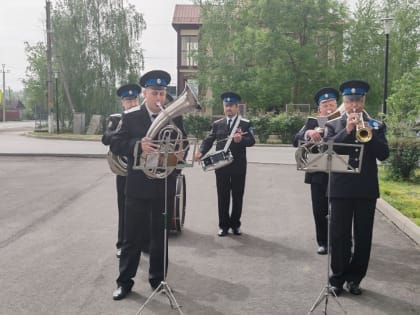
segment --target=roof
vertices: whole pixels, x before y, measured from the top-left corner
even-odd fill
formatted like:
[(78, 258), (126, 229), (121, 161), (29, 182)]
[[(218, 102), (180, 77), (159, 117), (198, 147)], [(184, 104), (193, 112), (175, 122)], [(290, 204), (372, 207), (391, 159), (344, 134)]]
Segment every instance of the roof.
[(177, 4), (175, 7), (172, 24), (175, 29), (175, 25), (187, 25), (185, 24), (201, 25), (200, 18), (200, 6), (198, 5), (183, 5)]

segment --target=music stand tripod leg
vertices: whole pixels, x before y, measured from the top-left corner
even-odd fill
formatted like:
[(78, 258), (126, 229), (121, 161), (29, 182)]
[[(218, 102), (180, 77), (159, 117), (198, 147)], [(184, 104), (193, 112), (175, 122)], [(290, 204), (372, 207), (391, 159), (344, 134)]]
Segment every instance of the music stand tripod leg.
[(338, 298), (335, 292), (331, 289), (332, 287), (329, 281), (331, 260), (331, 241), (330, 237), (331, 229), (331, 197), (330, 199), (331, 191), (331, 183), (332, 165), (333, 153), (334, 155), (333, 146), (333, 142), (328, 140), (327, 161), (327, 166), (328, 182), (327, 191), (328, 201), (327, 240), (327, 252), (328, 254), (326, 276), (327, 274), (327, 284), (321, 291), (318, 297), (313, 304), (308, 314), (309, 315), (319, 306), (321, 302), (325, 299), (324, 314), (327, 314), (328, 298), (330, 294), (344, 313), (347, 314), (343, 306), (339, 303)]
[[(140, 308), (136, 314), (136, 315), (140, 314), (145, 307), (153, 298), (159, 291), (165, 294), (169, 300), (170, 304), (173, 309), (176, 308), (181, 315), (183, 315), (181, 310), (181, 306), (177, 302), (169, 286), (166, 281), (166, 272), (167, 250), (167, 232), (168, 228), (167, 227), (167, 213), (168, 213), (167, 209), (168, 181), (166, 175), (164, 184), (165, 186), (165, 191), (164, 195), (165, 200), (164, 205), (164, 209), (162, 214), (164, 219), (163, 222), (164, 227), (163, 231), (164, 235), (164, 244), (163, 267), (163, 279), (159, 285), (152, 293), (145, 302)], [(164, 168), (167, 169), (168, 167), (167, 163), (168, 157), (168, 147), (165, 145), (164, 158), (165, 163)], [(168, 141), (167, 139), (162, 141)]]
[(172, 309), (174, 309), (178, 310), (179, 314), (184, 315), (181, 309), (182, 306), (178, 304), (178, 303), (172, 291), (166, 281), (162, 281), (159, 285), (148, 298), (145, 302), (140, 308), (136, 314), (137, 315), (139, 315), (145, 307), (153, 298), (157, 293), (160, 293), (165, 294), (169, 301)]

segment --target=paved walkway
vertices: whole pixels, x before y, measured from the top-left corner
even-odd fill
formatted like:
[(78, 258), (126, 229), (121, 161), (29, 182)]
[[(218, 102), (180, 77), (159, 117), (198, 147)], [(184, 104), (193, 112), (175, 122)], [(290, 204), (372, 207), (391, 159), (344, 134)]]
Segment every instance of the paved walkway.
[[(37, 138), (25, 136), (25, 133), (32, 131), (35, 124), (32, 120), (23, 122), (7, 122), (0, 125), (0, 155), (29, 155), (62, 156), (104, 157), (109, 149), (99, 141), (88, 141), (66, 140)], [(296, 149), (290, 146), (268, 146), (255, 146), (248, 149), (248, 161), (251, 163), (272, 164), (295, 165), (294, 153)], [(420, 227), (419, 227), (382, 199), (378, 199), (377, 209), (382, 213), (418, 245), (420, 245)]]
[[(142, 261), (133, 294), (124, 301), (114, 302), (111, 298), (117, 272), (117, 263), (114, 254), (116, 216), (115, 181), (104, 160), (53, 157), (63, 152), (103, 157), (107, 150), (101, 143), (93, 142), (34, 139), (22, 136), (17, 132), (0, 132), (0, 153), (14, 156), (0, 156), (0, 231), (0, 278), (2, 282), (0, 293), (0, 314), (110, 314), (134, 314), (151, 292), (147, 285), (147, 258)], [(175, 290), (175, 295), (185, 314), (221, 315), (266, 314), (306, 314), (325, 284), (327, 268), (326, 257), (316, 255), (313, 222), (308, 185), (303, 184), (303, 173), (295, 170), (293, 157), (294, 148), (253, 147), (249, 151), (249, 165), (246, 190), (242, 237), (217, 238), (217, 211), (214, 174), (204, 172), (197, 166), (185, 170), (187, 181), (187, 211), (186, 224), (182, 234), (170, 236), (170, 263), (168, 281)], [(345, 293), (339, 300), (348, 314), (372, 315), (409, 314), (420, 314), (420, 251), (418, 246), (381, 213), (376, 213), (372, 257), (367, 277), (363, 282), (364, 294), (358, 298)], [(159, 296), (150, 303), (143, 314), (176, 314), (165, 297)], [(331, 297), (328, 306), (328, 314), (343, 314)], [(322, 314), (323, 302), (312, 314)]]

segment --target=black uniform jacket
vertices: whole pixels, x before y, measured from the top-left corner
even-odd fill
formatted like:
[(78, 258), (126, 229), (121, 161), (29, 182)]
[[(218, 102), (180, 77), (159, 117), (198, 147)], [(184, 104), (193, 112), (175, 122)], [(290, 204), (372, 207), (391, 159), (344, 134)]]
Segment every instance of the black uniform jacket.
[[(295, 136), (293, 140), (293, 144), (295, 148), (299, 146), (299, 140), (303, 141), (307, 141), (307, 139), (305, 139), (305, 132), (308, 130), (312, 130), (319, 126), (318, 121), (316, 118), (312, 117), (308, 117), (308, 118), (305, 124), (301, 129)], [(308, 184), (323, 184), (328, 182), (328, 174), (324, 172), (305, 172), (305, 178), (304, 182)]]
[[(246, 154), (246, 148), (255, 145), (255, 140), (251, 126), (250, 121), (241, 117), (241, 119), (238, 126), (244, 134), (240, 143), (236, 143), (232, 140), (229, 147), (234, 159), (233, 163), (217, 170), (215, 172), (224, 173), (237, 174), (246, 172), (247, 161)], [(223, 150), (229, 136), (231, 132), (228, 127), (226, 118), (223, 118), (213, 122), (211, 130), (206, 139), (204, 139), (199, 150), (204, 156), (212, 147), (215, 140), (216, 142), (216, 151)], [(234, 126), (238, 117), (231, 123)]]
[[(362, 168), (360, 174), (340, 173), (333, 173), (331, 179), (331, 197), (340, 198), (362, 198), (375, 199), (379, 197), (379, 189), (377, 173), (377, 159), (381, 161), (385, 160), (389, 155), (389, 149), (386, 137), (386, 125), (380, 123), (379, 129), (372, 129), (372, 140), (363, 144), (364, 148), (362, 160)], [(330, 121), (326, 125), (327, 129), (326, 134), (325, 141), (332, 139), (335, 143), (360, 144), (355, 136), (355, 129), (348, 135), (346, 129), (347, 114), (345, 113), (340, 117)], [(358, 166), (359, 160), (359, 149), (354, 147), (334, 146), (334, 151), (339, 154), (349, 155), (349, 164), (354, 167)], [(364, 121), (367, 122), (371, 119), (364, 112)]]
[[(110, 150), (115, 154), (127, 156), (127, 171), (126, 196), (141, 199), (153, 199), (164, 196), (164, 189), (165, 179), (149, 179), (142, 170), (133, 170), (132, 167), (134, 162), (134, 158), (133, 154), (135, 145), (137, 141), (145, 137), (151, 124), (151, 119), (145, 105), (141, 105), (140, 108), (124, 114), (123, 116), (120, 130), (111, 138)], [(184, 130), (182, 116), (180, 116), (173, 119), (173, 123), (182, 131), (184, 139), (186, 138), (186, 134)], [(139, 144), (138, 152), (141, 154), (141, 147)]]
[(110, 121), (104, 132), (102, 137), (101, 140), (104, 145), (110, 145), (111, 139), (114, 134), (118, 131), (119, 127), (119, 123), (121, 119), (122, 114), (114, 114), (110, 116)]

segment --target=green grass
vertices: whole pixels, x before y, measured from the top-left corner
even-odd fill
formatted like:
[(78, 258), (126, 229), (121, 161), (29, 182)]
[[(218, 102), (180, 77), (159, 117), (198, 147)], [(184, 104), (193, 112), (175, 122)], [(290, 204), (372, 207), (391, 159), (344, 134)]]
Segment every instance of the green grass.
[(100, 141), (102, 136), (103, 135), (91, 135), (83, 134), (63, 133), (58, 133), (60, 134), (55, 133), (41, 132), (34, 131), (36, 132), (29, 132), (28, 134), (35, 137), (44, 138), (56, 139), (71, 140), (83, 140)]
[(383, 199), (411, 220), (418, 226), (420, 226), (420, 184), (413, 182), (399, 182), (386, 179), (386, 175), (385, 171), (382, 166), (379, 170), (379, 174), (380, 190), (381, 198)]

